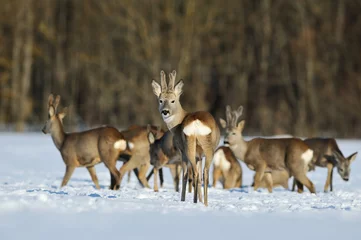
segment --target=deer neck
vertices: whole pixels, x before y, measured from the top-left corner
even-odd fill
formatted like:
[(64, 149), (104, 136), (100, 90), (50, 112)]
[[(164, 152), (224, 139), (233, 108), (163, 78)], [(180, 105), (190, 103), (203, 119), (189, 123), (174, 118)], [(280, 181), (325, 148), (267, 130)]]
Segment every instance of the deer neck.
[(245, 157), (248, 149), (248, 142), (243, 139), (243, 137), (237, 141), (237, 143), (231, 146), (230, 147), (233, 152), (237, 158), (241, 160), (241, 161), (245, 161)]
[(59, 121), (53, 128), (51, 132), (51, 136), (54, 143), (58, 150), (60, 151), (63, 145), (65, 139), (66, 133), (64, 131), (63, 126)]
[(176, 126), (182, 123), (183, 119), (186, 117), (187, 113), (183, 108), (179, 108), (181, 109), (175, 114), (170, 117), (166, 120), (164, 120), (169, 130), (170, 130)]

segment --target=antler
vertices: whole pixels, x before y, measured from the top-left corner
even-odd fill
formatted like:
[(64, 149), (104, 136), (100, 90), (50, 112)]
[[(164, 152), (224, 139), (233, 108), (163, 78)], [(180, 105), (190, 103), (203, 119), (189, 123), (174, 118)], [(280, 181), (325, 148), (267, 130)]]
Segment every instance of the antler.
[(227, 125), (230, 125), (232, 121), (232, 117), (231, 108), (228, 104), (226, 107), (226, 121)]
[(166, 77), (165, 73), (162, 69), (160, 73), (161, 77), (161, 88), (162, 92), (167, 91), (167, 88)]
[(53, 105), (53, 102), (54, 98), (53, 94), (50, 94), (48, 98), (48, 108)]
[(61, 98), (60, 95), (57, 95), (55, 99), (55, 102), (53, 106), (54, 106), (55, 113), (57, 110), (57, 108), (59, 104)]
[(174, 91), (175, 82), (176, 76), (176, 71), (174, 70), (173, 69), (172, 73), (169, 74), (169, 86), (168, 86), (170, 91)]
[(233, 111), (233, 113), (232, 126), (236, 126), (237, 124), (237, 122), (240, 116), (242, 115), (243, 111), (243, 106), (241, 105), (237, 110)]

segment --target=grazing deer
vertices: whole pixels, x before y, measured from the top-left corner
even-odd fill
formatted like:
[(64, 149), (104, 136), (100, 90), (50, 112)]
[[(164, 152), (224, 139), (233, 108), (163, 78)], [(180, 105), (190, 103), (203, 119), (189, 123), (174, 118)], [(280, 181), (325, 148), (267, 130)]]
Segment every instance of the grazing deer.
[[(257, 190), (260, 186), (262, 179), (266, 179), (268, 192), (272, 192), (273, 186), (271, 175), (267, 174), (265, 176), (265, 172), (271, 172), (275, 170), (285, 170), (289, 171), (291, 176), (294, 176), (297, 180), (308, 188), (311, 193), (315, 193), (315, 188), (313, 184), (306, 175), (308, 169), (308, 165), (313, 156), (313, 152), (301, 139), (295, 138), (269, 139), (261, 138), (256, 138), (246, 142), (243, 138), (242, 133), (245, 123), (244, 119), (237, 124), (238, 119), (241, 115), (243, 110), (242, 106), (232, 113), (230, 106), (227, 106), (226, 113), (227, 121), (220, 119), (222, 127), (226, 129), (226, 133), (224, 143), (229, 145), (230, 148), (238, 159), (241, 159), (250, 169), (255, 171), (254, 184), (254, 189)], [(298, 191), (301, 192), (302, 188)]]
[[(159, 138), (163, 135), (163, 131), (158, 130), (158, 128), (153, 126), (149, 126), (145, 127), (133, 127), (121, 132), (126, 140), (132, 143), (131, 150), (124, 151), (120, 158), (125, 157), (122, 155), (127, 155), (130, 157), (129, 160), (124, 163), (120, 169), (120, 183), (123, 177), (127, 172), (137, 168), (139, 172), (138, 173), (138, 177), (141, 183), (145, 187), (150, 188), (150, 187), (146, 178), (146, 174), (148, 170), (150, 165), (149, 145), (147, 134), (148, 136), (148, 131), (160, 132), (158, 134)], [(116, 180), (112, 178), (112, 181)]]
[[(201, 189), (201, 181), (202, 165), (201, 156), (205, 154), (205, 163), (203, 171), (204, 191), (204, 204), (208, 206), (208, 186), (209, 170), (213, 157), (213, 153), (219, 142), (220, 134), (217, 124), (212, 115), (208, 112), (203, 111), (188, 113), (182, 108), (180, 101), (180, 97), (183, 91), (183, 82), (182, 80), (175, 84), (176, 70), (169, 75), (170, 80), (167, 86), (165, 72), (161, 70), (161, 86), (154, 79), (152, 85), (154, 94), (157, 96), (159, 104), (159, 111), (168, 128), (173, 134), (176, 148), (181, 152), (182, 156), (183, 179), (182, 188), (181, 201), (185, 201), (186, 187), (188, 176), (187, 165), (189, 161), (193, 170), (194, 194), (193, 202), (197, 203), (198, 198), (202, 202)], [(200, 158), (196, 160), (197, 155)]]
[[(344, 181), (348, 181), (350, 176), (350, 168), (351, 164), (356, 158), (357, 152), (354, 153), (347, 157), (345, 157), (339, 148), (335, 139), (331, 138), (311, 138), (309, 139), (305, 139), (304, 141), (314, 152), (313, 158), (309, 165), (309, 170), (314, 170), (315, 166), (320, 167), (327, 168), (328, 170), (324, 191), (327, 192), (330, 187), (330, 191), (333, 191), (333, 170), (336, 166), (339, 174)], [(295, 189), (295, 183), (299, 184), (294, 179), (292, 190), (293, 192)]]
[[(157, 176), (158, 169), (161, 170), (163, 166), (169, 167), (173, 178), (174, 187), (176, 192), (179, 192), (179, 182), (180, 168), (182, 163), (180, 151), (175, 147), (173, 140), (173, 135), (169, 129), (161, 138), (157, 139), (158, 134), (153, 132), (149, 131), (148, 135), (148, 139), (150, 143), (150, 151), (149, 149), (150, 157), (150, 163), (154, 166), (153, 170), (154, 174), (154, 189), (157, 193), (158, 189)], [(192, 177), (189, 177), (188, 182), (189, 180), (189, 193), (192, 189), (191, 185), (192, 181)], [(188, 171), (192, 171), (189, 165), (188, 167)], [(150, 174), (148, 177), (152, 176)], [(162, 179), (161, 184), (162, 186)]]
[(222, 183), (224, 189), (237, 188), (242, 187), (242, 167), (230, 148), (227, 146), (221, 146), (215, 151), (213, 161), (213, 187), (215, 187), (218, 180)]
[(48, 120), (42, 130), (45, 134), (50, 133), (55, 145), (60, 152), (66, 167), (66, 171), (61, 186), (62, 187), (66, 185), (77, 167), (85, 167), (87, 168), (96, 187), (98, 190), (100, 188), (94, 166), (102, 161), (109, 170), (114, 181), (110, 184), (110, 189), (119, 189), (120, 183), (120, 174), (116, 167), (116, 162), (119, 154), (127, 149), (132, 143), (126, 141), (121, 133), (116, 129), (112, 127), (102, 127), (82, 132), (69, 133), (65, 133), (63, 127), (63, 118), (66, 116), (67, 108), (65, 108), (60, 112), (56, 112), (60, 101), (60, 96), (58, 95), (53, 103), (54, 99), (52, 94), (50, 94), (48, 102)]

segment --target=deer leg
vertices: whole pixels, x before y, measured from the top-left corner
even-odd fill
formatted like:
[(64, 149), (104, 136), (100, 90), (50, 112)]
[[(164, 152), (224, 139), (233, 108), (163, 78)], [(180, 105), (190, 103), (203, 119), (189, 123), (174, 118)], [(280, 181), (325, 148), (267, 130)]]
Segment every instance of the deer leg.
[(179, 192), (179, 175), (178, 168), (179, 164), (175, 165), (171, 164), (173, 165), (167, 165), (170, 170), (173, 180), (174, 188), (176, 192)]
[(122, 179), (126, 173), (127, 172), (134, 169), (138, 167), (139, 165), (136, 158), (133, 156), (132, 156), (129, 161), (128, 161), (124, 164), (122, 166), (119, 170), (119, 185), (121, 184), (122, 180)]
[[(202, 174), (201, 176), (202, 170), (202, 161), (200, 160), (198, 160), (197, 165), (197, 169), (199, 174), (198, 175), (198, 187), (197, 185), (198, 193), (198, 198), (200, 202), (203, 202), (202, 195)], [(205, 190), (205, 187), (204, 188)]]
[(294, 176), (300, 184), (297, 184), (299, 189), (298, 190), (300, 193), (300, 190), (303, 191), (303, 186), (302, 187), (302, 189), (300, 189), (300, 185), (304, 185), (305, 186), (308, 188), (311, 193), (316, 193), (314, 185), (306, 175), (306, 173), (302, 172), (301, 173), (295, 174), (294, 175)]
[(96, 189), (100, 189), (99, 183), (98, 180), (96, 173), (95, 167), (93, 166), (89, 167), (87, 167), (87, 169), (91, 177), (91, 178), (95, 185)]
[(158, 170), (155, 166), (153, 169), (154, 181), (154, 192), (158, 192), (159, 191), (158, 186)]
[(163, 174), (163, 168), (160, 168), (159, 171), (160, 185), (162, 188), (163, 186), (164, 181)]
[(113, 190), (118, 190), (120, 187), (119, 172), (116, 168), (115, 165), (113, 166), (106, 165), (108, 168), (110, 172), (112, 177), (111, 180), (111, 184), (110, 189)]
[(330, 190), (332, 193), (333, 189), (333, 167), (331, 170), (330, 183)]
[(152, 170), (153, 171), (150, 171), (146, 179), (148, 180), (146, 181), (149, 181), (151, 177), (152, 176), (154, 171), (154, 166)]
[[(136, 176), (139, 183), (143, 188), (144, 186), (142, 182), (139, 177), (139, 172), (138, 168), (134, 168), (133, 171)], [(127, 171), (130, 172), (132, 171)]]
[(295, 180), (295, 182), (297, 186), (297, 192), (299, 193), (303, 193), (304, 189), (303, 184), (297, 180)]
[(220, 176), (221, 176), (221, 172), (220, 168), (219, 168), (215, 166), (214, 165), (213, 172), (213, 185), (212, 183), (213, 188), (215, 188), (218, 180), (219, 180)]
[[(150, 188), (150, 187), (147, 180), (146, 179), (146, 174), (149, 168), (150, 164), (148, 163), (149, 164), (144, 164), (139, 167), (139, 179), (144, 187), (149, 188)], [(158, 177), (158, 174), (153, 176), (156, 178)]]
[(190, 167), (189, 165), (188, 170), (189, 174), (187, 175), (189, 176), (188, 181), (188, 192), (191, 193), (192, 193), (193, 181), (193, 173), (191, 165)]
[(66, 185), (67, 185), (67, 184), (73, 173), (75, 169), (75, 167), (73, 166), (66, 166), (66, 171), (64, 176), (63, 179), (61, 186), (62, 187)]
[(115, 183), (116, 185), (116, 180), (112, 173), (109, 171), (110, 173), (111, 181), (111, 185), (110, 183), (109, 189), (112, 189), (110, 190), (114, 189)]
[(187, 162), (184, 160), (182, 160), (183, 177), (182, 180), (182, 186), (181, 201), (185, 201), (186, 191), (186, 187), (188, 179), (188, 171)]
[(255, 191), (260, 187), (262, 179), (263, 179), (265, 168), (266, 170), (266, 166), (267, 165), (263, 164), (257, 168), (256, 171), (254, 178), (254, 191)]
[(293, 176), (292, 190), (293, 191), (295, 191), (296, 184), (296, 180)]
[(208, 206), (208, 194), (209, 176), (209, 172), (210, 166), (212, 162), (213, 158), (213, 150), (210, 146), (209, 148), (210, 149), (205, 152), (205, 164), (203, 172), (204, 186), (204, 202), (205, 206)]
[(326, 181), (324, 188), (324, 192), (327, 192), (329, 187), (332, 180), (333, 165), (331, 163), (327, 163), (327, 167), (328, 171)]
[(265, 173), (263, 178), (265, 182), (269, 193), (272, 193), (273, 189), (273, 183), (272, 174), (270, 172), (266, 172), (268, 173)]
[(127, 183), (130, 183), (131, 177), (131, 171), (128, 171), (128, 174)]
[(198, 195), (199, 187), (198, 189), (199, 179), (199, 174), (197, 166), (196, 157), (196, 137), (193, 135), (189, 136), (186, 136), (187, 147), (186, 150), (186, 155), (187, 159), (190, 163), (192, 167), (193, 172), (193, 176), (194, 186), (195, 190), (194, 191), (193, 202), (196, 203), (198, 202)]

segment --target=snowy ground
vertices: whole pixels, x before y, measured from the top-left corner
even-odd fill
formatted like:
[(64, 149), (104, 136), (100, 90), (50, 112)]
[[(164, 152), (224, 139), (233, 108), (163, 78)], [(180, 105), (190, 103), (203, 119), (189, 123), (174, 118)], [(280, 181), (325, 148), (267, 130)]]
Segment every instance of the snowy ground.
[[(53, 144), (49, 135), (0, 133), (0, 239), (70, 239), (90, 237), (91, 239), (100, 238), (104, 239), (112, 237), (123, 239), (179, 239), (199, 237), (203, 239), (214, 239), (222, 237), (233, 237), (233, 239), (241, 239), (245, 237), (256, 237), (256, 239), (312, 239), (316, 238), (329, 239), (358, 239), (361, 234), (361, 159), (360, 154), (353, 164), (350, 182), (343, 182), (335, 171), (334, 178), (334, 193), (322, 193), (326, 175), (326, 169), (319, 169), (310, 175), (311, 180), (316, 184), (317, 195), (307, 193), (299, 194), (281, 189), (276, 189), (271, 195), (265, 190), (255, 192), (249, 187), (253, 174), (243, 165), (244, 176), (242, 189), (224, 190), (219, 187), (209, 190), (209, 207), (205, 207), (201, 204), (192, 204), (192, 195), (187, 195), (187, 202), (180, 202), (180, 195), (174, 192), (169, 172), (165, 170), (165, 187), (157, 193), (139, 186), (134, 176), (128, 185), (125, 180), (120, 191), (111, 191), (107, 189), (110, 179), (107, 169), (101, 164), (97, 165), (97, 173), (102, 189), (96, 191), (86, 169), (77, 169), (66, 188), (59, 188), (65, 168), (59, 153)], [(343, 153), (347, 155), (360, 150), (361, 140), (338, 140)]]

